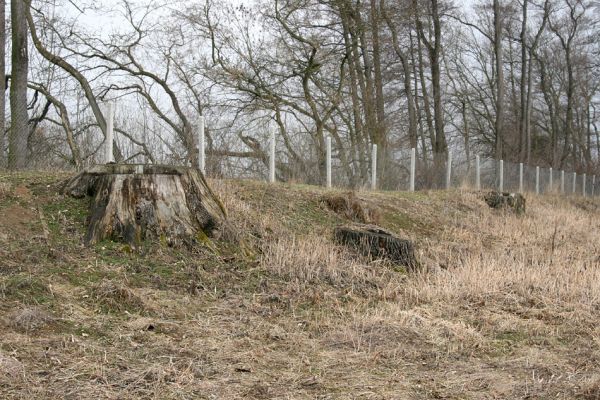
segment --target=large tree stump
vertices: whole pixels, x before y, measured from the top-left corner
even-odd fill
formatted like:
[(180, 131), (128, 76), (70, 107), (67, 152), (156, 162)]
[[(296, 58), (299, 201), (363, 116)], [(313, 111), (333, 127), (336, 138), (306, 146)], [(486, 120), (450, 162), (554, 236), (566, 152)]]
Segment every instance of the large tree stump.
[(363, 255), (377, 259), (386, 259), (394, 263), (405, 267), (409, 270), (415, 270), (419, 268), (419, 264), (415, 256), (413, 243), (409, 240), (401, 239), (389, 232), (379, 227), (366, 225), (367, 226), (345, 226), (337, 227), (334, 231), (334, 240), (338, 243), (347, 246), (356, 250)]
[(205, 240), (226, 216), (226, 211), (199, 171), (190, 168), (154, 165), (132, 165), (108, 164), (96, 166), (77, 175), (65, 183), (62, 192), (76, 198), (91, 197), (90, 211), (85, 243), (89, 245), (107, 239), (122, 241), (135, 248), (147, 239), (157, 239), (171, 246), (192, 243)]

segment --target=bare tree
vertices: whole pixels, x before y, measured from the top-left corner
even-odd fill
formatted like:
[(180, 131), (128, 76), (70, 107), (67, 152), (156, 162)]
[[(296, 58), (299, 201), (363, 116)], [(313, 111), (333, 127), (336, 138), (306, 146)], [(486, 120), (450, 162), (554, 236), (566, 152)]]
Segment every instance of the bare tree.
[[(31, 11), (31, 0), (12, 0), (22, 3), (22, 7), (20, 21), (26, 32), (28, 24), (30, 30), (33, 43), (38, 52), (47, 60), (51, 63), (63, 69), (78, 82), (83, 90), (98, 124), (105, 137), (107, 128), (106, 121), (98, 103), (96, 96), (88, 80), (82, 72), (68, 62), (63, 58), (53, 53), (45, 47), (38, 35), (36, 26)], [(115, 141), (113, 147), (114, 154), (117, 161), (122, 160), (123, 156)]]
[(27, 104), (28, 58), (27, 22), (25, 18), (26, 12), (26, 6), (24, 2), (20, 0), (11, 0), (12, 51), (11, 63), (12, 67), (10, 91), (11, 126), (9, 136), (9, 144), (8, 165), (10, 169), (21, 169), (26, 166), (27, 158), (28, 117)]
[(495, 152), (496, 156), (499, 160), (504, 158), (504, 109), (505, 93), (504, 70), (503, 56), (502, 35), (503, 27), (500, 0), (493, 0), (494, 30), (494, 49), (496, 73), (496, 110), (495, 127), (496, 141)]
[[(438, 172), (442, 170), (447, 157), (447, 142), (444, 129), (444, 114), (442, 101), (441, 78), (441, 44), (442, 46), (441, 18), (438, 0), (430, 0), (430, 16), (433, 27), (433, 37), (430, 38), (426, 35), (421, 18), (417, 12), (416, 25), (419, 35), (420, 40), (424, 43), (428, 52), (431, 71), (431, 76), (434, 104), (435, 137), (432, 144), (435, 168)], [(416, 11), (418, 6), (415, 0), (413, 3)]]
[(0, 167), (5, 166), (5, 149), (6, 145), (5, 138), (5, 108), (6, 82), (5, 78), (6, 58), (6, 19), (5, 12), (6, 4), (5, 0), (0, 0), (0, 75)]

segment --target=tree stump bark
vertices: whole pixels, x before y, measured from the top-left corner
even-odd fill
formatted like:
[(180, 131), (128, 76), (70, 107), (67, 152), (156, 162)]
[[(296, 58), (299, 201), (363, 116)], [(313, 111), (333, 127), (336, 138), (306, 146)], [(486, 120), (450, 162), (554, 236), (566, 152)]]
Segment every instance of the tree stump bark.
[(419, 264), (415, 256), (413, 243), (409, 240), (401, 239), (389, 232), (376, 226), (343, 226), (337, 227), (334, 231), (334, 240), (338, 243), (347, 246), (356, 250), (364, 256), (371, 257), (378, 259), (386, 259), (395, 264), (401, 265), (412, 271), (419, 268)]
[(147, 239), (158, 239), (171, 247), (206, 240), (222, 220), (226, 219), (226, 210), (213, 192), (200, 172), (192, 168), (154, 165), (132, 165), (108, 164), (96, 166), (77, 175), (65, 183), (61, 192), (76, 198), (91, 197), (90, 211), (85, 242), (88, 245), (107, 239), (122, 241), (135, 248)]
[(488, 206), (495, 209), (499, 209), (512, 210), (515, 214), (520, 215), (525, 213), (526, 209), (526, 201), (525, 197), (521, 194), (517, 193), (512, 193), (491, 191), (484, 196), (484, 199)]

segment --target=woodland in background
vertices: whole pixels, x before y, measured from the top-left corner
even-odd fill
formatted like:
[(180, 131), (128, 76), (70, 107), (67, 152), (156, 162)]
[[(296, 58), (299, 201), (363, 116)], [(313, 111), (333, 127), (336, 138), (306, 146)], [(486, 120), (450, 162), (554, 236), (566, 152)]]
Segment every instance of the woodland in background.
[(430, 172), (421, 178), (435, 185), (440, 181), (449, 150), (469, 168), (474, 155), (592, 174), (597, 173), (600, 148), (597, 107), (599, 103), (599, 7), (591, 0), (478, 0), (466, 7), (460, 2), (433, 0), (360, 0), (148, 1), (11, 0), (10, 7), (1, 0), (0, 13), (9, 8), (8, 21), (0, 36), (8, 51), (0, 57), (9, 94), (9, 108), (0, 95), (0, 165), (12, 169), (39, 168), (81, 168), (102, 161), (101, 147), (106, 131), (106, 102), (117, 103), (115, 153), (117, 161), (179, 164), (196, 163), (195, 136), (199, 114), (207, 120), (207, 173), (212, 176), (259, 176), (266, 173), (269, 130), (277, 130), (277, 179), (320, 183), (324, 181), (326, 136), (332, 137), (336, 167), (351, 187), (368, 182), (372, 144), (378, 144), (378, 168), (382, 187), (393, 187), (395, 177), (406, 174), (406, 157), (410, 148), (417, 148), (418, 170)]

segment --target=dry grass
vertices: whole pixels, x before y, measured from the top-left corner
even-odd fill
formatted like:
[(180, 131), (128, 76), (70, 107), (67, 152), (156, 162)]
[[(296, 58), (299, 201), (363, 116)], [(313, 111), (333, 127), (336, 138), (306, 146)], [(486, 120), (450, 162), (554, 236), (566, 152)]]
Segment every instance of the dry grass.
[(106, 279), (90, 287), (89, 296), (93, 302), (100, 305), (113, 312), (122, 312), (129, 311), (141, 313), (151, 311), (145, 301), (130, 288), (123, 284), (110, 279)]
[(55, 320), (49, 312), (40, 307), (28, 307), (12, 312), (8, 317), (8, 324), (14, 329), (20, 332), (30, 333), (37, 331), (51, 323)]
[[(301, 186), (273, 186), (252, 182), (213, 182), (231, 216), (215, 241), (216, 249), (177, 250), (160, 248), (141, 256), (122, 251), (119, 245), (104, 244), (94, 249), (82, 249), (78, 243), (79, 229), (62, 230), (65, 223), (76, 228), (82, 219), (64, 211), (75, 206), (44, 209), (50, 232), (48, 244), (10, 240), (2, 250), (19, 266), (0, 270), (0, 316), (8, 322), (0, 341), (0, 392), (3, 398), (43, 398), (356, 399), (599, 399), (600, 318), (600, 209), (597, 200), (528, 196), (528, 213), (522, 217), (487, 208), (480, 193), (466, 191), (408, 194), (363, 192), (357, 195), (366, 206), (380, 211), (379, 223), (385, 228), (415, 241), (420, 260), (430, 268), (411, 275), (386, 264), (356, 257), (331, 242), (333, 226), (345, 223), (347, 217), (321, 206), (325, 190)], [(31, 196), (32, 207), (44, 201), (43, 193)], [(37, 328), (26, 328), (32, 320)]]

